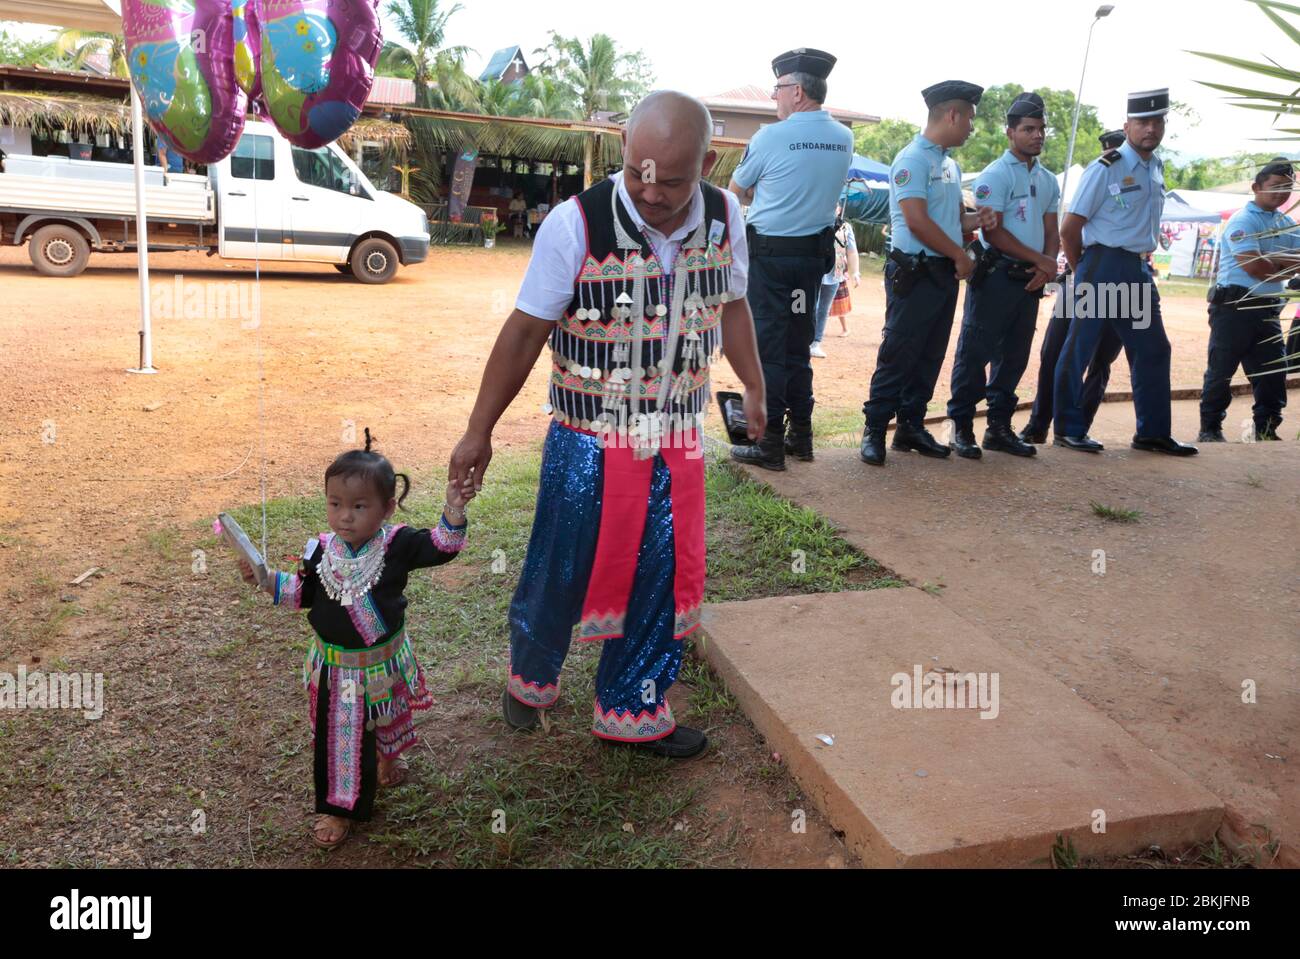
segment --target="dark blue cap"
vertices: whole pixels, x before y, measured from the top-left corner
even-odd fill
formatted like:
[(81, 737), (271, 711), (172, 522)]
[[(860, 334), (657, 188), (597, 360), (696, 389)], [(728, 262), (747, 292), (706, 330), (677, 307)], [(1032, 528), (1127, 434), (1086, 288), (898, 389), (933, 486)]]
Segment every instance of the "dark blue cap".
[(926, 106), (932, 108), (942, 103), (954, 100), (961, 100), (977, 105), (985, 88), (963, 81), (949, 80), (932, 85), (922, 91)]

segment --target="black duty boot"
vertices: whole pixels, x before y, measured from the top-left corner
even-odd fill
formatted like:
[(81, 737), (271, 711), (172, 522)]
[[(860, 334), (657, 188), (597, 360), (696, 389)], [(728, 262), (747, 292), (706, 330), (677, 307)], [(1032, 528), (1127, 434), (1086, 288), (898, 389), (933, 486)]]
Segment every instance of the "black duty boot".
[(601, 739), (606, 745), (633, 748), (639, 751), (675, 759), (684, 759), (693, 757), (703, 752), (707, 746), (707, 737), (702, 731), (692, 728), (678, 725), (669, 736), (654, 740), (630, 742), (619, 740)]
[(1281, 441), (1275, 429), (1281, 424), (1281, 418), (1271, 418), (1266, 420), (1255, 420), (1255, 437), (1256, 441)]
[(812, 427), (811, 421), (803, 422), (796, 421), (792, 418), (789, 423), (784, 440), (784, 447), (785, 453), (800, 461), (809, 462), (814, 460)]
[(1201, 424), (1200, 431), (1197, 438), (1197, 442), (1217, 442), (1221, 443), (1226, 441), (1221, 428), (1221, 422), (1209, 421), (1202, 419)]
[(1033, 423), (1026, 425), (1020, 432), (1018, 436), (1021, 441), (1026, 444), (1044, 444), (1047, 440), (1047, 429), (1038, 430), (1034, 428)]
[(900, 451), (915, 451), (924, 456), (935, 458), (947, 458), (951, 451), (949, 447), (938, 442), (923, 426), (913, 427), (898, 423), (891, 444), (892, 449)]
[(886, 457), (885, 436), (885, 429), (874, 429), (866, 426), (860, 448), (860, 456), (863, 461), (872, 465), (883, 465)]
[(781, 432), (780, 420), (774, 430), (769, 427), (757, 443), (749, 446), (732, 446), (731, 451), (732, 458), (741, 463), (775, 471), (782, 471), (786, 470), (784, 439)]
[(951, 447), (959, 457), (971, 459), (979, 459), (983, 456), (981, 450), (975, 439), (972, 424), (954, 424), (953, 437)]
[(1022, 457), (1031, 457), (1036, 455), (1036, 447), (1025, 441), (1022, 436), (1017, 436), (1006, 423), (992, 423), (987, 426), (982, 443), (983, 449), (993, 451), (999, 451)]

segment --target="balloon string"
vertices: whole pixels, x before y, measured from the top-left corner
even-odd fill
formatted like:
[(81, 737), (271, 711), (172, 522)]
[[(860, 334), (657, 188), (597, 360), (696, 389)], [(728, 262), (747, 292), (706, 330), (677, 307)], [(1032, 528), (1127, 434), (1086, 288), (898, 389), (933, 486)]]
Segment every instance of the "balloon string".
[(255, 146), (253, 165), (253, 192), (255, 275), (255, 285), (253, 304), (258, 386), (258, 441), (260, 464), (261, 536), (261, 551), (264, 561), (268, 560), (267, 547), (268, 536), (267, 505), (266, 458), (264, 436), (264, 383), (260, 299), (260, 245), (258, 191), (259, 173), (259, 158)]

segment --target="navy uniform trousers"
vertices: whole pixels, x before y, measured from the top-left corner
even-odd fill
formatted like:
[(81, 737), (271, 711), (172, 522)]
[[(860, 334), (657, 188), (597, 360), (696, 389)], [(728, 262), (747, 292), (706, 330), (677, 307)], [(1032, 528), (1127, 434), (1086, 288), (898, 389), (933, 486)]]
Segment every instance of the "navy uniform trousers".
[[(958, 426), (970, 426), (980, 399), (987, 398), (987, 425), (1009, 425), (1017, 403), (1016, 389), (1027, 365), (1043, 290), (1026, 291), (1024, 280), (1015, 281), (1008, 278), (1004, 259), (986, 277), (978, 288), (967, 284), (961, 329), (954, 359), (948, 415)], [(991, 364), (987, 381), (985, 368)]]
[(1221, 428), (1231, 399), (1230, 382), (1240, 365), (1251, 381), (1254, 400), (1253, 417), (1257, 429), (1263, 429), (1271, 423), (1274, 427), (1282, 421), (1281, 412), (1287, 402), (1285, 382), (1285, 348), (1281, 338), (1280, 305), (1267, 309), (1225, 303), (1209, 306), (1210, 339), (1200, 407), (1201, 428)]
[[(1077, 436), (1085, 434), (1089, 425), (1084, 409), (1083, 384), (1085, 371), (1095, 354), (1107, 326), (1119, 337), (1129, 359), (1137, 435), (1146, 438), (1163, 438), (1171, 435), (1170, 365), (1171, 348), (1162, 323), (1159, 295), (1144, 256), (1129, 251), (1095, 244), (1086, 248), (1079, 262), (1075, 282), (1075, 312), (1055, 372), (1055, 433), (1059, 436)], [(1149, 313), (1139, 317), (1138, 295), (1149, 296)], [(1091, 284), (1091, 304), (1087, 300), (1086, 287)], [(1124, 286), (1124, 299), (1119, 298), (1118, 286)]]
[[(1059, 300), (1044, 335), (1040, 350), (1040, 361), (1034, 402), (1026, 428), (1034, 434), (1045, 434), (1053, 420), (1056, 365), (1067, 337), (1071, 319)], [(1108, 384), (1111, 366), (1123, 348), (1122, 341), (1110, 326), (1106, 325), (1087, 369), (1083, 385), (1083, 408), (1085, 416), (1085, 432), (1090, 429)], [(1063, 287), (1057, 297), (1066, 297), (1067, 291)]]
[(752, 312), (759, 356), (765, 380), (768, 430), (780, 433), (787, 408), (792, 422), (805, 423), (810, 422), (813, 406), (813, 374), (810, 351), (815, 329), (817, 297), (826, 268), (824, 258), (819, 255), (789, 255), (755, 254), (751, 249), (746, 296)]
[(931, 259), (928, 272), (919, 276), (906, 296), (898, 295), (893, 289), (894, 279), (900, 267), (892, 260), (885, 265), (886, 318), (875, 369), (870, 382), (869, 397), (863, 407), (868, 430), (884, 430), (896, 414), (901, 426), (920, 430), (946, 353), (956, 306), (959, 284), (950, 260)]

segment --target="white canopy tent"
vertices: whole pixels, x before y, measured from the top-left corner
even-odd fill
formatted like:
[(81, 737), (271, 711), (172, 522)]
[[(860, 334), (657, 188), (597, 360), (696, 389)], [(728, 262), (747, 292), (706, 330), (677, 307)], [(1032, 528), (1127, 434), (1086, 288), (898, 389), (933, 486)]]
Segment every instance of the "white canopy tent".
[[(0, 19), (78, 29), (121, 33), (122, 29), (120, 0), (0, 0)], [(139, 365), (128, 372), (155, 373), (152, 361), (147, 232), (144, 175), (144, 127), (140, 98), (132, 87), (131, 97), (133, 157), (136, 198), (136, 216), (141, 324)]]

